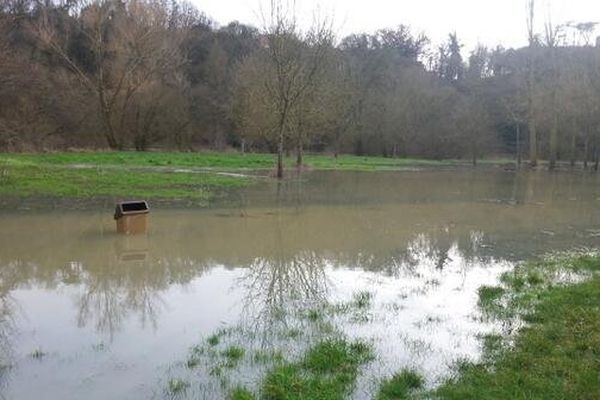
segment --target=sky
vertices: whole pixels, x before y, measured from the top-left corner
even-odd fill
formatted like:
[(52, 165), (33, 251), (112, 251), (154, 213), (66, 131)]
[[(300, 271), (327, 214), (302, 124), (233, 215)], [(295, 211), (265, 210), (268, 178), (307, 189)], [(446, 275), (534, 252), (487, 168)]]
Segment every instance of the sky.
[[(526, 44), (526, 0), (296, 0), (296, 15), (307, 25), (317, 9), (320, 15), (333, 15), (335, 32), (339, 38), (351, 33), (362, 32), (370, 33), (380, 28), (394, 27), (400, 24), (410, 25), (414, 32), (425, 32), (435, 45), (446, 40), (448, 33), (455, 31), (468, 52), (479, 43), (491, 47), (501, 44), (505, 47), (519, 47)], [(583, 22), (600, 21), (600, 0), (536, 0), (537, 22), (536, 30), (541, 33), (544, 29), (544, 21), (550, 19), (555, 26), (570, 21)], [(262, 27), (261, 8), (269, 4), (269, 0), (191, 0), (199, 9), (222, 25), (234, 20)], [(600, 28), (595, 35), (600, 35)]]

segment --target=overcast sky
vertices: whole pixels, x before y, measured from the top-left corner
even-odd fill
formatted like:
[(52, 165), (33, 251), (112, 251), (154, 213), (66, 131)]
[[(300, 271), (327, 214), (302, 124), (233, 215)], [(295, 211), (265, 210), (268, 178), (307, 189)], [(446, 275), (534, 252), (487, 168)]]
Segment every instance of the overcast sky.
[[(466, 50), (471, 50), (478, 42), (491, 47), (501, 43), (506, 47), (523, 46), (526, 41), (526, 0), (297, 0), (297, 14), (306, 21), (310, 20), (314, 9), (320, 9), (321, 14), (334, 15), (337, 35), (341, 36), (356, 32), (371, 32), (379, 28), (392, 27), (402, 24), (410, 25), (414, 31), (423, 31), (436, 43), (444, 41), (450, 31), (456, 31)], [(537, 0), (538, 31), (543, 31), (543, 23), (551, 13), (553, 24), (559, 24), (571, 21), (583, 22), (600, 21), (600, 0)], [(267, 5), (269, 0), (191, 0), (196, 6), (222, 25), (234, 20), (260, 26), (260, 4)]]

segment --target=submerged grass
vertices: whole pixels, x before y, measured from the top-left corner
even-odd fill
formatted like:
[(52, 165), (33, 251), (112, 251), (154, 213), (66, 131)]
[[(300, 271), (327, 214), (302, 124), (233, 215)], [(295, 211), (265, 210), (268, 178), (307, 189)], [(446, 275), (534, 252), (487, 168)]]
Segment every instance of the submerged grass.
[(207, 343), (211, 346), (217, 346), (220, 342), (220, 338), (219, 334), (213, 334), (207, 338)]
[(363, 342), (350, 342), (345, 339), (329, 339), (320, 342), (307, 351), (303, 359), (295, 363), (285, 363), (272, 369), (264, 379), (261, 389), (262, 398), (266, 400), (298, 400), (302, 399), (329, 400), (343, 399), (349, 394), (357, 378), (360, 365), (369, 361), (373, 358), (373, 352), (371, 346)]
[(231, 392), (228, 397), (229, 400), (255, 400), (256, 398), (253, 393), (246, 389), (247, 388), (239, 387), (235, 387)]
[(354, 295), (354, 304), (355, 304), (357, 308), (362, 309), (369, 307), (370, 307), (373, 295), (370, 292), (366, 291), (362, 291), (357, 293)]
[(170, 396), (178, 396), (184, 393), (190, 387), (190, 383), (188, 381), (181, 379), (176, 378), (168, 380), (168, 384), (167, 391)]
[(30, 353), (30, 357), (34, 359), (40, 360), (46, 357), (47, 353), (42, 350), (43, 349), (37, 348)]
[[(481, 306), (497, 318), (506, 321), (517, 317), (528, 323), (516, 333), (510, 346), (502, 345), (506, 338), (496, 335), (484, 336), (484, 357), (480, 363), (461, 363), (457, 376), (438, 388), (433, 394), (436, 398), (455, 399), (600, 399), (600, 277), (596, 274), (600, 269), (600, 257), (596, 255), (571, 256), (557, 256), (541, 262), (525, 264), (502, 277), (503, 288), (483, 288), (479, 293)], [(579, 284), (573, 274), (589, 278)]]
[(399, 400), (408, 399), (411, 394), (416, 390), (423, 388), (425, 382), (424, 378), (415, 371), (404, 369), (382, 384), (375, 400)]
[(236, 367), (240, 360), (244, 357), (245, 353), (245, 349), (238, 346), (229, 346), (220, 354), (227, 359), (227, 363), (226, 361), (225, 367), (232, 368)]

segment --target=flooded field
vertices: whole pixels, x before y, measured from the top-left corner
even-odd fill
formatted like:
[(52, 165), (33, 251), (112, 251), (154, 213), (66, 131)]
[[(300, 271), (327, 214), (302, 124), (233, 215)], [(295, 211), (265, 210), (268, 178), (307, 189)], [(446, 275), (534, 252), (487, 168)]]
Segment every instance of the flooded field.
[(461, 170), (364, 173), (342, 172), (311, 172), (279, 184), (268, 179), (233, 194), (212, 209), (152, 208), (148, 235), (116, 236), (111, 202), (90, 211), (73, 211), (47, 203), (45, 209), (0, 210), (0, 399), (72, 399), (225, 398), (229, 390), (239, 384), (255, 390), (262, 376), (279, 358), (293, 359), (320, 338), (338, 333), (374, 344), (375, 359), (363, 367), (352, 398), (371, 399), (379, 381), (406, 366), (423, 373), (431, 387), (449, 375), (456, 360), (478, 358), (483, 334), (504, 329), (481, 317), (477, 310), (477, 288), (497, 281), (499, 275), (521, 261), (549, 252), (597, 245), (600, 241), (600, 178), (584, 173), (509, 172), (494, 169), (483, 171)]

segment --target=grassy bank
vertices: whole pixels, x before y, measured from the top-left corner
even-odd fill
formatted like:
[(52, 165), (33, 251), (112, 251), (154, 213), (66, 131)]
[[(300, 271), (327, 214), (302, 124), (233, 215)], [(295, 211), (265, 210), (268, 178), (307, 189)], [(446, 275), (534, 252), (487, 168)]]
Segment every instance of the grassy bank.
[(459, 400), (473, 399), (482, 400), (527, 399), (599, 399), (600, 393), (600, 255), (561, 255), (538, 262), (527, 263), (502, 276), (500, 285), (493, 287), (486, 286), (479, 289), (479, 304), (483, 317), (498, 320), (504, 328), (502, 333), (482, 337), (484, 352), (481, 361), (476, 363), (466, 362), (458, 363), (455, 376), (434, 390), (426, 391), (423, 387), (423, 380), (413, 372), (404, 370), (382, 384), (377, 399), (442, 399)]
[(11, 196), (49, 196), (65, 198), (131, 197), (138, 197), (156, 199), (183, 199), (192, 200), (202, 203), (208, 202), (221, 190), (243, 186), (248, 183), (246, 179), (223, 175), (203, 173), (183, 173), (145, 171), (132, 173), (129, 169), (105, 168), (76, 168), (47, 165), (30, 165), (18, 166), (12, 165), (3, 167), (0, 179), (0, 195)]
[(511, 321), (521, 321), (525, 325), (513, 335), (484, 337), (485, 351), (483, 362), (476, 364), (464, 364), (460, 366), (457, 376), (436, 390), (436, 397), (447, 399), (600, 399), (600, 275), (600, 256), (560, 256), (546, 261), (524, 265), (502, 277), (502, 285), (494, 288), (482, 288), (479, 293), (482, 310), (488, 317), (498, 319), (509, 326)]
[[(225, 153), (213, 152), (198, 153), (164, 152), (67, 152), (63, 153), (17, 154), (0, 154), (0, 166), (4, 163), (26, 165), (58, 165), (119, 166), (142, 167), (179, 167), (200, 168), (224, 170), (270, 170), (274, 168), (275, 155), (249, 153), (245, 154), (229, 152)], [(374, 157), (368, 157), (348, 155), (341, 155), (336, 158), (327, 154), (320, 155), (306, 155), (304, 161), (307, 167), (317, 169), (368, 170), (395, 169), (407, 167), (426, 166), (451, 166), (470, 165), (465, 161), (448, 160), (442, 161), (415, 159)], [(296, 161), (294, 157), (285, 158), (286, 168), (293, 168)]]
[[(64, 198), (137, 197), (172, 200), (184, 199), (207, 203), (221, 191), (242, 186), (253, 182), (250, 177), (226, 175), (232, 172), (261, 171), (267, 176), (274, 166), (274, 156), (270, 154), (210, 153), (127, 152), (71, 152), (67, 153), (21, 154), (0, 154), (0, 196), (51, 196)], [(323, 170), (337, 169), (341, 170), (368, 171), (391, 170), (414, 167), (428, 167), (462, 165), (457, 161), (437, 161), (372, 157), (360, 157), (344, 155), (337, 158), (327, 155), (306, 155), (305, 162), (308, 168)], [(288, 158), (285, 165), (290, 169), (294, 167), (294, 158)]]

